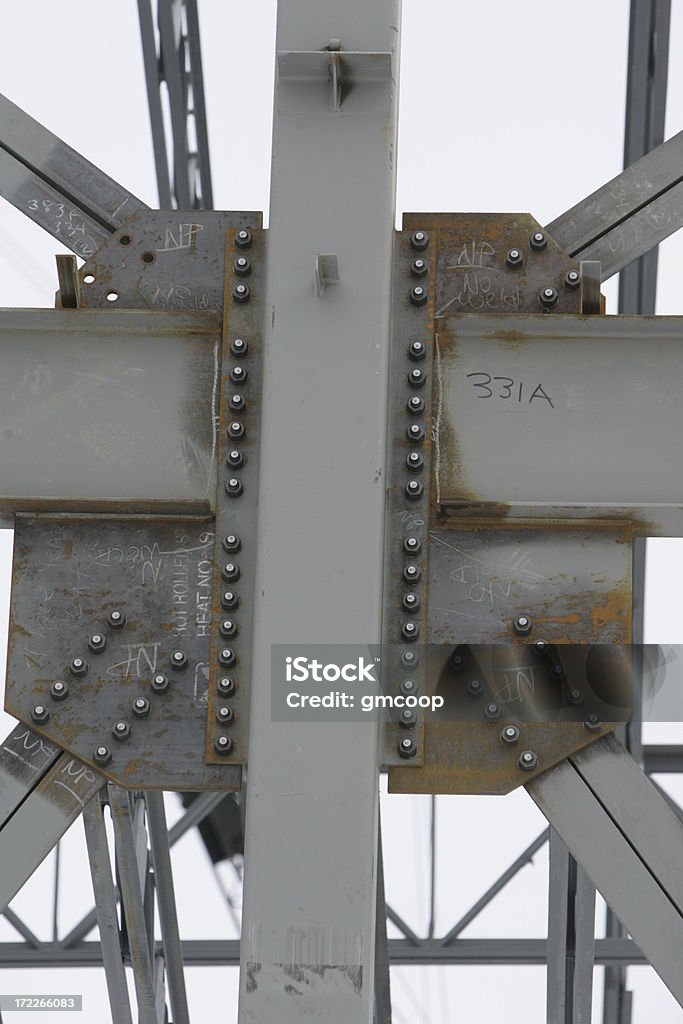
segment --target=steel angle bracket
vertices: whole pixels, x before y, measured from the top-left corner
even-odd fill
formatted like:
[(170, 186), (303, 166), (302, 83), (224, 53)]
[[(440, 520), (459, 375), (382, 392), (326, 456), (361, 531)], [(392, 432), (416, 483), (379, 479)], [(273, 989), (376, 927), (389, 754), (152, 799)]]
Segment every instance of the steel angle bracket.
[(215, 530), (213, 521), (175, 517), (164, 520), (59, 516), (34, 518), (19, 516), (16, 521), (5, 708), (40, 736), (83, 761), (119, 785), (132, 789), (155, 788), (171, 790), (240, 789), (240, 770), (230, 765), (205, 765), (204, 756), (211, 634), (211, 597)]
[(240, 228), (228, 230), (225, 264), (225, 305), (219, 403), (217, 459), (216, 535), (213, 555), (214, 569), (210, 685), (207, 697), (206, 759), (209, 766), (246, 764), (256, 549), (262, 373), (265, 272), (265, 231)]

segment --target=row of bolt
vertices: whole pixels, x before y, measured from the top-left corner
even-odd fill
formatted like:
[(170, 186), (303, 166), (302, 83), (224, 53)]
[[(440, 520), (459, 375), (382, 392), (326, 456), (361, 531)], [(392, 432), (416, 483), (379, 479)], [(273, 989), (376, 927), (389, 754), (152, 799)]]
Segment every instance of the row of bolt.
[[(540, 306), (546, 310), (553, 308), (558, 303), (560, 295), (558, 290), (552, 285), (547, 285), (540, 289), (538, 296)], [(520, 269), (524, 263), (524, 254), (522, 249), (518, 247), (512, 247), (506, 255), (506, 265), (512, 269)], [(535, 231), (530, 235), (529, 246), (532, 251), (539, 252), (547, 248), (548, 242), (546, 235), (541, 231)], [(580, 283), (580, 276), (578, 270), (571, 269), (564, 275), (563, 286), (569, 290), (576, 290)]]

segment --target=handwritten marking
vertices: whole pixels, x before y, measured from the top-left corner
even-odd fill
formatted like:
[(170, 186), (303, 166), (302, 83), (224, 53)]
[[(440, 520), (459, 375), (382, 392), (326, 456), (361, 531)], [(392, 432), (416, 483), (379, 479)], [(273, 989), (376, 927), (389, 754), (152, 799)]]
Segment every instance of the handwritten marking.
[(185, 249), (196, 248), (197, 238), (199, 232), (203, 230), (203, 225), (191, 222), (187, 223), (179, 223), (176, 234), (175, 235), (172, 228), (166, 228), (165, 233), (164, 246), (156, 248), (157, 252), (175, 251)]
[[(468, 379), (478, 377), (483, 379), (479, 381), (471, 380), (472, 386), (480, 391), (476, 398), (485, 399), (496, 398), (506, 400), (512, 398), (512, 390), (515, 385), (514, 379), (504, 376), (494, 376), (482, 371), (465, 374)], [(528, 400), (528, 405), (535, 399), (545, 400), (553, 410), (555, 407), (550, 397), (541, 384), (537, 384)], [(525, 381), (520, 381), (516, 400), (520, 405), (523, 401), (525, 387), (527, 392), (531, 386)], [(497, 386), (495, 390), (489, 386), (494, 382), (506, 382)]]

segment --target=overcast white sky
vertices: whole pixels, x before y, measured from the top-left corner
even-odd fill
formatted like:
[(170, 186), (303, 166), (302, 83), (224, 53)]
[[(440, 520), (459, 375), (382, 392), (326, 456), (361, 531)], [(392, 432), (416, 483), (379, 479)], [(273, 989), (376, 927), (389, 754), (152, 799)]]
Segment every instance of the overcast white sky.
[[(628, 0), (574, 0), (570, 5), (537, 0), (460, 3), (449, 0), (404, 0), (397, 210), (528, 210), (545, 224), (621, 169), (628, 23)], [(26, 0), (3, 6), (0, 90), (152, 206), (157, 202), (135, 0)], [(216, 208), (267, 209), (273, 72), (275, 0), (250, 0), (246, 3), (199, 0)], [(447, 930), (544, 826), (544, 820), (523, 791), (506, 798), (438, 798), (438, 932)], [(544, 1020), (545, 970), (538, 968), (403, 968), (392, 972), (396, 1024), (484, 1024), (504, 1017), (506, 1024), (539, 1024)], [(414, 928), (425, 930), (428, 918), (428, 798), (394, 797), (383, 799), (387, 898)], [(56, 284), (53, 240), (3, 201), (0, 205), (0, 306), (52, 306)], [(182, 932), (186, 938), (234, 936), (234, 928), (221, 904), (201, 844), (190, 834), (173, 850)], [(544, 936), (547, 857), (542, 853), (468, 930), (468, 936)], [(676, 600), (683, 568), (683, 544), (663, 540), (649, 547), (648, 640), (681, 643), (681, 612)], [(44, 973), (0, 971), (0, 992), (84, 992), (86, 1007), (79, 1024), (97, 1024), (109, 1018), (103, 976), (98, 970)], [(236, 972), (222, 968), (187, 971), (193, 1020), (236, 1021)], [(65, 878), (59, 924), (65, 932), (90, 905), (82, 830), (78, 823), (62, 843)], [(649, 968), (629, 972), (636, 993), (634, 1024), (681, 1022), (683, 1014)], [(51, 863), (50, 858), (13, 904), (40, 936), (49, 937)], [(658, 313), (683, 314), (680, 285), (683, 239), (673, 238), (661, 247)], [(667, 137), (683, 127), (683, 10), (674, 0)], [(0, 647), (5, 643), (11, 535), (0, 532)], [(0, 941), (15, 941), (15, 932), (0, 919)], [(609, 312), (617, 312), (614, 284), (608, 285)], [(53, 1018), (37, 1013), (30, 1020), (48, 1024)], [(601, 990), (601, 971), (596, 971), (596, 1006)], [(3, 715), (0, 727), (8, 732), (12, 721)], [(235, 886), (229, 868), (223, 880)], [(177, 814), (174, 797), (168, 811)]]

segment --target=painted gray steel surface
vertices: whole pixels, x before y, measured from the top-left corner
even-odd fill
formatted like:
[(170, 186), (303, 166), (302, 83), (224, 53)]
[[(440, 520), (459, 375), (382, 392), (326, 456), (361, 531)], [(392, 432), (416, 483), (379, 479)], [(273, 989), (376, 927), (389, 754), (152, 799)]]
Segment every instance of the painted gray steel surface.
[(683, 384), (683, 318), (569, 317), (546, 315), (504, 318), (467, 315), (437, 320), (438, 350), (435, 474), (437, 502), (455, 510), (499, 513), (503, 516), (618, 518), (634, 522), (637, 533), (679, 535), (683, 529), (683, 414), (679, 400)]

